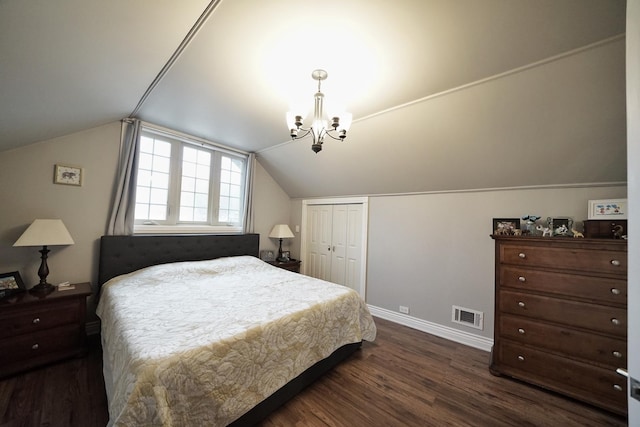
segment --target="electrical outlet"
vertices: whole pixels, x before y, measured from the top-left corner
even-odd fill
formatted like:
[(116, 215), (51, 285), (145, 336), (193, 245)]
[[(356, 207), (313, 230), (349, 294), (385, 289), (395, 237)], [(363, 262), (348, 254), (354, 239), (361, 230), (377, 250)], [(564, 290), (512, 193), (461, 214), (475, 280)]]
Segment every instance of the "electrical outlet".
[(405, 314), (409, 314), (409, 308), (405, 306), (399, 306), (399, 312)]

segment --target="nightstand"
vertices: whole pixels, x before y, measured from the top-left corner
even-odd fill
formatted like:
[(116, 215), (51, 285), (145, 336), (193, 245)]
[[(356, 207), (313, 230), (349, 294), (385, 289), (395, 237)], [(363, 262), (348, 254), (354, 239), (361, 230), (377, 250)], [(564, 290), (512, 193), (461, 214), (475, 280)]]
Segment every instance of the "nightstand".
[(0, 378), (67, 358), (84, 355), (86, 351), (86, 333), (85, 329), (86, 313), (86, 299), (91, 293), (90, 283), (73, 284), (74, 289), (60, 290), (56, 289), (48, 294), (25, 292), (0, 300), (0, 349)]
[(283, 261), (285, 262), (277, 261), (266, 261), (270, 264), (283, 269), (298, 273), (300, 272), (300, 267), (301, 261), (299, 260), (291, 259), (288, 261)]

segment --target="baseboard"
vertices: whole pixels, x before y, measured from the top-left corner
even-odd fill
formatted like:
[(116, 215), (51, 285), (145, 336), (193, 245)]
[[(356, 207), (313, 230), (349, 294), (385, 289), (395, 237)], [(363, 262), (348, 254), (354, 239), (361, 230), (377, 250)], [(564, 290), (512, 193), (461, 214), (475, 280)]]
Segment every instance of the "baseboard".
[(382, 308), (369, 305), (367, 305), (372, 315), (387, 320), (418, 330), (450, 340), (458, 343), (489, 352), (490, 352), (493, 345), (493, 340), (488, 338), (431, 322)]

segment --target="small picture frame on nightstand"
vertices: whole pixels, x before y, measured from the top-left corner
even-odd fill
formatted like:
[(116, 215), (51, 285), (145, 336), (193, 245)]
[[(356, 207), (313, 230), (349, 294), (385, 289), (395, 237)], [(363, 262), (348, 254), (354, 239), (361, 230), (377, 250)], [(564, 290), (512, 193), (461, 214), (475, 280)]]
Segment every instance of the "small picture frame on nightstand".
[(273, 250), (264, 250), (260, 251), (260, 259), (266, 262), (274, 261), (275, 259), (275, 255)]
[(282, 251), (282, 258), (279, 259), (279, 261), (287, 262), (290, 261), (290, 251)]
[(7, 297), (17, 293), (24, 292), (26, 288), (20, 276), (19, 272), (15, 271), (16, 272), (4, 273), (0, 274), (0, 298)]

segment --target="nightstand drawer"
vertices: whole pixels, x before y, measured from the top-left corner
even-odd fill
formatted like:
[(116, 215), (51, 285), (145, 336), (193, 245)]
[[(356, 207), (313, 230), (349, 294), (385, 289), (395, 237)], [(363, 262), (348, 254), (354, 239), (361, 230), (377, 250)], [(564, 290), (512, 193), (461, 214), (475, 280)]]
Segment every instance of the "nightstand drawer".
[(537, 320), (532, 320), (517, 316), (503, 315), (499, 319), (500, 336), (534, 347), (548, 350), (593, 362), (610, 367), (614, 370), (619, 367), (626, 368), (627, 364), (627, 345), (625, 340), (581, 331), (569, 328), (543, 323)]
[(57, 301), (54, 305), (45, 303), (28, 308), (22, 307), (15, 309), (12, 307), (3, 309), (0, 313), (0, 324), (3, 326), (0, 329), (0, 338), (10, 337), (16, 335), (40, 331), (62, 325), (72, 323), (78, 323), (81, 319), (78, 318), (80, 311), (78, 307), (79, 302), (84, 304), (84, 299), (80, 300)]
[(550, 322), (592, 330), (615, 335), (621, 337), (626, 337), (627, 324), (626, 309), (579, 302), (569, 300), (501, 290), (499, 294), (499, 310), (504, 313), (509, 313), (532, 318), (541, 321)]
[(0, 348), (7, 349), (11, 349), (11, 351), (4, 351), (0, 352), (0, 369), (17, 362), (22, 363), (26, 360), (37, 358), (50, 358), (61, 353), (73, 353), (84, 344), (83, 330), (81, 330), (80, 325), (77, 323), (63, 326), (30, 334), (17, 336), (0, 340)]

